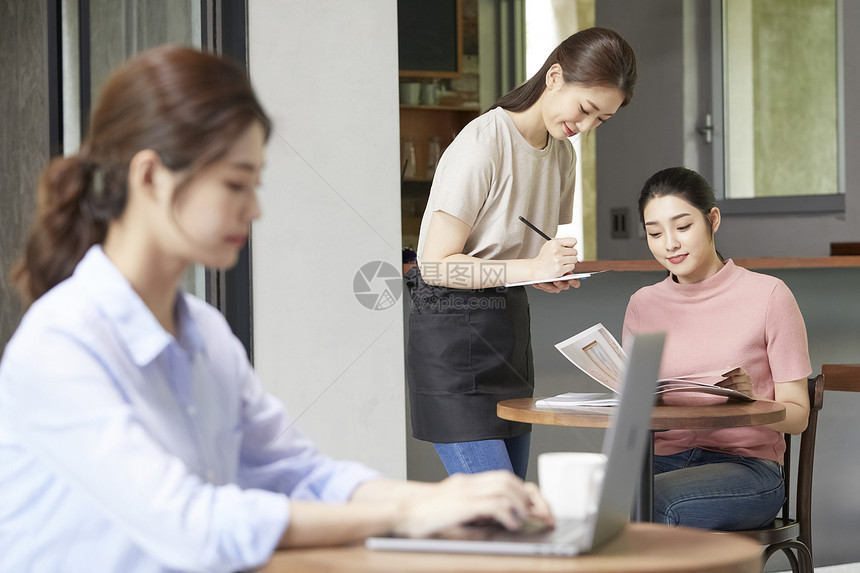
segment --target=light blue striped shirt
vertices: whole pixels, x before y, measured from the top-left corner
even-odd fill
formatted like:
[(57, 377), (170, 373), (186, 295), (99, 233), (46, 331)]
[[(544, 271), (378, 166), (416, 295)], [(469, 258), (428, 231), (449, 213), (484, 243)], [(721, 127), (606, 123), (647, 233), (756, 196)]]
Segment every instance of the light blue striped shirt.
[(72, 276), (35, 302), (7, 346), (0, 365), (0, 572), (120, 572), (124, 573), (182, 571), (231, 572), (266, 562), (289, 521), (289, 498), (341, 502), (347, 500), (358, 484), (379, 474), (357, 463), (334, 461), (322, 455), (298, 432), (278, 401), (262, 390), (241, 346), (218, 311), (190, 295), (180, 294), (176, 303), (177, 338), (166, 332), (98, 245), (90, 249)]

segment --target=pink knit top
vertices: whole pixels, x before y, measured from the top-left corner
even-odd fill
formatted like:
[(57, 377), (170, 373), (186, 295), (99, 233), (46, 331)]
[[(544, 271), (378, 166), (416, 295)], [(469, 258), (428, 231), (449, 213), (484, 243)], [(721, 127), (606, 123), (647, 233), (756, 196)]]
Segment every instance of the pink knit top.
[[(668, 332), (661, 370), (661, 378), (742, 366), (752, 378), (755, 395), (769, 399), (774, 399), (774, 384), (806, 378), (811, 372), (805, 324), (793, 295), (780, 279), (742, 269), (729, 260), (718, 273), (699, 283), (679, 284), (670, 277), (660, 283), (640, 289), (631, 297), (625, 316), (622, 340), (625, 347), (629, 346), (631, 335), (640, 332)], [(675, 430), (657, 433), (655, 454), (668, 455), (696, 447), (783, 462), (784, 444), (779, 432), (762, 426), (711, 430)], [(666, 403), (714, 403), (726, 399), (702, 394), (682, 393), (666, 399)]]

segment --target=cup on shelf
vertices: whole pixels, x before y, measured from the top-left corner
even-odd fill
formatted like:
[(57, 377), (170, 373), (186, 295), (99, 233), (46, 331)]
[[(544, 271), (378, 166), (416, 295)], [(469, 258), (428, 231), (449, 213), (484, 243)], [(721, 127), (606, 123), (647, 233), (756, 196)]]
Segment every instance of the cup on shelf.
[(401, 176), (401, 180), (413, 180), (416, 176), (416, 163), (415, 144), (410, 138), (401, 139), (401, 167), (402, 171)]
[(428, 155), (426, 177), (428, 180), (432, 180), (441, 155), (441, 144), (439, 136), (431, 136), (428, 141)]
[(418, 82), (402, 82), (399, 87), (400, 93), (400, 103), (407, 105), (418, 105), (421, 97), (421, 84)]
[(436, 83), (426, 83), (421, 85), (420, 103), (424, 105), (438, 105), (438, 87)]

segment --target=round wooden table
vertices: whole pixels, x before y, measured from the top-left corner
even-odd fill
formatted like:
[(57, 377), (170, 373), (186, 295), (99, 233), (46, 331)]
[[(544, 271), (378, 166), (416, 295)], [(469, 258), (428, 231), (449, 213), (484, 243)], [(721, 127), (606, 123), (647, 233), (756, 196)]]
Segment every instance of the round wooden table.
[(362, 546), (334, 547), (277, 551), (260, 573), (281, 573), (300, 571), (304, 573), (358, 572), (363, 573), (491, 573), (580, 572), (624, 573), (683, 573), (687, 572), (728, 573), (757, 573), (761, 571), (761, 547), (756, 541), (734, 534), (717, 534), (702, 530), (645, 523), (631, 523), (619, 536), (607, 543), (594, 553), (572, 557), (527, 557), (503, 555), (400, 552), (370, 550)]
[[(672, 406), (658, 405), (654, 407), (651, 418), (651, 445), (647, 452), (637, 496), (636, 519), (640, 521), (653, 521), (653, 444), (655, 432), (676, 429), (713, 429), (765, 425), (785, 420), (785, 409), (783, 405), (769, 400), (759, 400), (747, 402), (729, 400), (720, 404), (688, 406)], [(503, 419), (527, 423), (559, 426), (605, 428), (610, 424), (612, 407), (581, 407), (573, 409), (538, 407), (535, 403), (541, 398), (523, 398), (502, 401), (497, 404), (497, 415)]]

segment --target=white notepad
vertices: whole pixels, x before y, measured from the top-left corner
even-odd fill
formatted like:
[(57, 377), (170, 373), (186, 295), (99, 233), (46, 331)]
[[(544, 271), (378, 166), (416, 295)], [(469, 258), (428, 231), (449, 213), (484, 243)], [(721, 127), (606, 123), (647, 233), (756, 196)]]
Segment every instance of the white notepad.
[(566, 281), (578, 279), (584, 279), (600, 273), (606, 272), (611, 269), (607, 269), (605, 270), (581, 273), (568, 274), (561, 277), (549, 278), (511, 283), (506, 282), (504, 286), (507, 287), (523, 286), (541, 283), (548, 283), (562, 281)]

